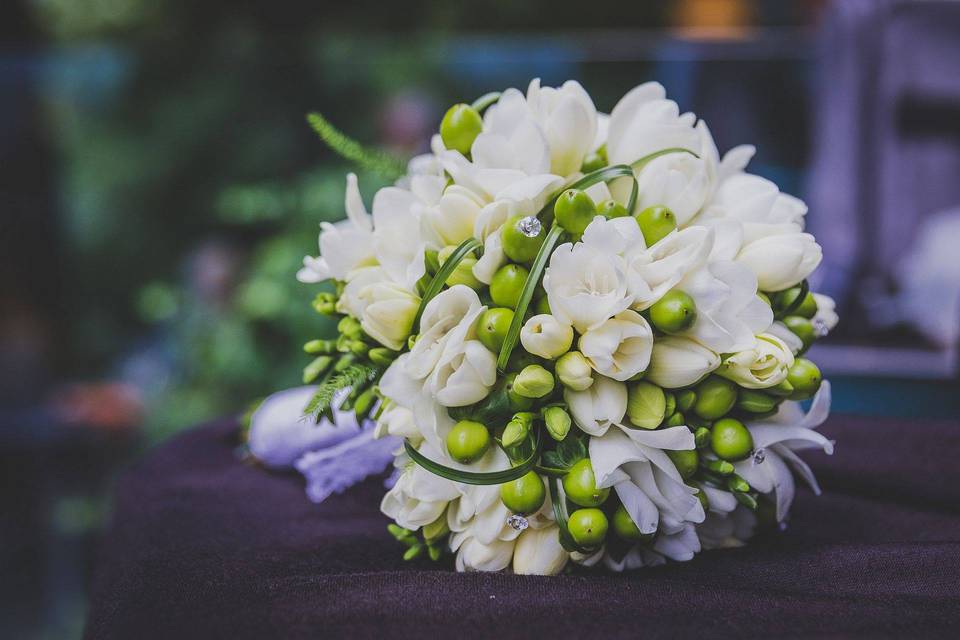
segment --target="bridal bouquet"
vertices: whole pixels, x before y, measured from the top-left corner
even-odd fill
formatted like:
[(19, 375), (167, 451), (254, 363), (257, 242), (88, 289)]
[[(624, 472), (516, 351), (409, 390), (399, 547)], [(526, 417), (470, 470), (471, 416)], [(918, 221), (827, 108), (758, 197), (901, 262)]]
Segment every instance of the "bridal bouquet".
[[(305, 257), (299, 280), (334, 285), (313, 301), (318, 312), (339, 317), (339, 338), (306, 344), (315, 359), (308, 365), (299, 405), (316, 432), (349, 421), (393, 460), (397, 473), (380, 506), (407, 558), (453, 552), (457, 569), (556, 575), (571, 562), (620, 570), (692, 559), (700, 550), (741, 545), (760, 525), (784, 523), (795, 494), (794, 473), (819, 492), (815, 478), (796, 452), (813, 447), (832, 453), (832, 444), (815, 430), (829, 413), (829, 386), (804, 352), (837, 323), (833, 300), (809, 291), (806, 279), (821, 261), (821, 248), (804, 229), (805, 204), (745, 169), (755, 149), (739, 146), (720, 157), (706, 124), (667, 99), (662, 85), (648, 82), (631, 90), (606, 116), (576, 81), (551, 89), (534, 80), (525, 93), (512, 89), (448, 109), (428, 154), (413, 158), (396, 184), (377, 191), (368, 213), (353, 173), (346, 177), (346, 222), (322, 225), (319, 258)], [(342, 444), (307, 454), (296, 465), (307, 474), (318, 456), (328, 463), (364, 467), (363, 456)], [(328, 139), (339, 136), (317, 115), (311, 122)], [(799, 402), (813, 398), (805, 414)]]

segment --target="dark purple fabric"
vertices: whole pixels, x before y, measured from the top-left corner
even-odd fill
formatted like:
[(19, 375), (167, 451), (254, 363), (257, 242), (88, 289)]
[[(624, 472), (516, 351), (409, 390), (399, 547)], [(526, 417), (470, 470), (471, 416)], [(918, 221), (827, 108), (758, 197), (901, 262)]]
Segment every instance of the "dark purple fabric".
[(270, 474), (237, 461), (232, 453), (233, 422), (222, 422), (194, 430), (159, 448), (126, 474), (119, 486), (113, 525), (105, 544), (94, 588), (86, 636), (90, 638), (288, 638), (375, 637), (461, 640), (474, 637), (599, 640), (607, 638), (814, 636), (960, 637), (960, 425), (835, 417), (822, 430), (838, 442), (836, 455), (807, 454), (825, 490), (822, 497), (799, 491), (788, 531), (757, 538), (747, 548), (704, 553), (693, 561), (621, 575), (594, 573), (549, 578), (488, 574), (458, 574), (425, 561), (405, 564), (378, 508), (383, 491), (381, 481), (372, 480), (318, 506), (307, 502), (299, 476)]

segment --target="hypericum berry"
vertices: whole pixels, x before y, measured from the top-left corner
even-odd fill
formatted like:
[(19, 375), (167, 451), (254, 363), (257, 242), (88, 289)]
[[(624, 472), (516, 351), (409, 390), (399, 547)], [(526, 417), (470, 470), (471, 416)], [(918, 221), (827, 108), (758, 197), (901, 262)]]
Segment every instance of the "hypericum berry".
[(582, 234), (586, 228), (597, 214), (595, 204), (588, 194), (581, 190), (575, 189), (568, 189), (559, 196), (554, 206), (554, 213), (557, 221), (564, 229), (573, 234)]
[(643, 534), (623, 505), (621, 503), (615, 511), (611, 519), (613, 529), (617, 536), (627, 541), (634, 542), (644, 539), (648, 540), (653, 538), (654, 534)]
[(477, 337), (487, 348), (495, 353), (499, 353), (514, 316), (514, 311), (508, 308), (500, 307), (494, 307), (486, 310), (480, 317), (477, 327)]
[(742, 422), (731, 418), (725, 418), (717, 421), (713, 426), (711, 433), (711, 447), (716, 455), (720, 458), (731, 462), (738, 461), (746, 458), (753, 449), (753, 440), (749, 431)]
[(612, 199), (608, 199), (600, 203), (597, 207), (597, 213), (608, 219), (613, 219), (623, 217), (627, 217), (630, 215), (625, 206)]
[(699, 453), (694, 449), (690, 450), (664, 450), (672, 461), (683, 479), (688, 479), (696, 473), (699, 465)]
[(544, 503), (546, 494), (543, 480), (536, 472), (530, 471), (525, 475), (515, 480), (502, 484), (500, 488), (501, 500), (506, 507), (515, 513), (524, 515), (533, 513), (539, 510)]
[(682, 332), (690, 328), (695, 322), (697, 318), (697, 312), (696, 305), (692, 297), (682, 291), (674, 289), (668, 292), (650, 308), (650, 319), (654, 326), (662, 332), (670, 334)]
[(469, 153), (476, 137), (481, 133), (483, 125), (482, 119), (478, 111), (469, 105), (461, 103), (452, 106), (443, 117), (440, 127), (441, 138), (446, 148), (458, 151), (465, 155)]
[(573, 465), (563, 480), (563, 487), (568, 499), (579, 506), (588, 507), (597, 507), (605, 502), (610, 492), (609, 488), (597, 488), (593, 468), (589, 459), (582, 459)]
[(818, 367), (810, 360), (803, 358), (798, 358), (790, 368), (787, 377), (787, 381), (792, 385), (794, 390), (790, 397), (793, 400), (802, 400), (812, 397), (820, 388), (822, 381), (822, 375)]
[(568, 530), (576, 543), (586, 547), (592, 547), (601, 544), (606, 537), (609, 525), (606, 515), (600, 509), (592, 508), (585, 508), (574, 511), (570, 516), (568, 522)]
[(783, 319), (784, 324), (802, 341), (804, 350), (809, 348), (816, 339), (816, 332), (812, 322), (807, 318), (797, 315), (791, 315)]
[(733, 407), (737, 399), (737, 387), (735, 383), (718, 376), (710, 376), (696, 387), (696, 400), (693, 407), (695, 413), (706, 420), (712, 420), (720, 418), (727, 414)]
[(515, 264), (507, 264), (499, 269), (493, 276), (490, 286), (490, 293), (494, 303), (499, 306), (515, 309), (518, 303), (529, 272), (525, 267)]
[(643, 210), (635, 215), (639, 224), (647, 247), (651, 246), (668, 235), (678, 227), (675, 216), (669, 208), (661, 206), (652, 206)]
[(504, 253), (512, 260), (519, 263), (531, 263), (538, 253), (547, 235), (547, 229), (534, 217), (520, 214), (511, 218), (504, 224), (501, 234), (502, 245)]
[(446, 439), (447, 449), (452, 458), (464, 464), (469, 464), (481, 458), (486, 452), (490, 445), (490, 436), (486, 426), (478, 422), (467, 420), (461, 420), (449, 432)]

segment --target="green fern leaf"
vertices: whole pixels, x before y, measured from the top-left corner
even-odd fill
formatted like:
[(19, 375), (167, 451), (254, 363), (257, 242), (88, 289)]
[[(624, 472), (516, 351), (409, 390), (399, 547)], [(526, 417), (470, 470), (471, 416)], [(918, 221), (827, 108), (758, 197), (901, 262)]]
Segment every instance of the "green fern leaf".
[(383, 151), (366, 149), (358, 142), (349, 137), (338, 129), (319, 113), (313, 112), (307, 115), (307, 121), (311, 127), (331, 150), (365, 169), (376, 172), (391, 180), (398, 178), (405, 173), (405, 164), (399, 159)]
[(335, 374), (320, 385), (315, 393), (304, 409), (304, 415), (316, 420), (325, 412), (331, 408), (336, 392), (346, 388), (363, 386), (378, 379), (382, 372), (382, 368), (369, 363), (356, 363)]

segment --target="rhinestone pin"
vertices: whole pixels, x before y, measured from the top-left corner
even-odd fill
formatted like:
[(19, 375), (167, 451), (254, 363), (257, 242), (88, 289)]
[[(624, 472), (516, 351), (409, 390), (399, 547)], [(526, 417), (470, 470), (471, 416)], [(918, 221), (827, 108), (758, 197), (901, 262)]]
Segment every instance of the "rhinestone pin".
[(758, 465), (763, 463), (765, 459), (765, 451), (761, 448), (757, 448), (753, 453), (752, 457), (752, 461), (754, 465)]
[(526, 518), (522, 516), (517, 514), (513, 514), (507, 518), (507, 524), (512, 528), (517, 531), (522, 531), (526, 530), (529, 526), (529, 522)]
[(824, 320), (819, 318), (815, 318), (812, 322), (814, 333), (816, 337), (821, 338), (827, 336), (829, 333), (829, 328)]
[(539, 235), (542, 229), (542, 225), (538, 218), (534, 216), (528, 216), (521, 219), (517, 224), (517, 229), (526, 236), (532, 238)]

